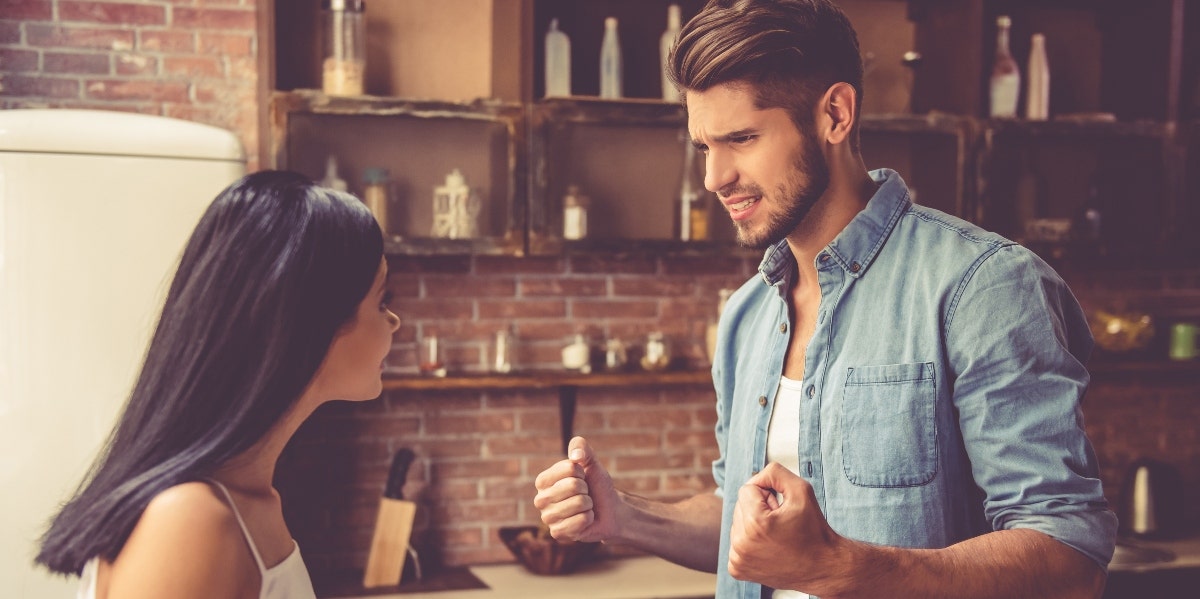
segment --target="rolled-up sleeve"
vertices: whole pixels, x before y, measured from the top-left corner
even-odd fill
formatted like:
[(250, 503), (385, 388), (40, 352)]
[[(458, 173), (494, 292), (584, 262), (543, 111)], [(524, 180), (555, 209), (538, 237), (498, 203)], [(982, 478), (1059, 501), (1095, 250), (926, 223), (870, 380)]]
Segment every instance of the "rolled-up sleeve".
[(981, 257), (963, 279), (946, 320), (949, 357), (954, 371), (954, 398), (964, 442), (975, 481), (985, 493), (984, 513), (994, 530), (1021, 528), (1038, 530), (1078, 550), (1106, 568), (1113, 555), (1117, 522), (1103, 495), (1096, 455), (1085, 433), (1081, 402), (1090, 378), (1084, 365), (1092, 349), (1092, 338), (1082, 311), (1062, 279), (1047, 265), (1021, 246), (1004, 246)]

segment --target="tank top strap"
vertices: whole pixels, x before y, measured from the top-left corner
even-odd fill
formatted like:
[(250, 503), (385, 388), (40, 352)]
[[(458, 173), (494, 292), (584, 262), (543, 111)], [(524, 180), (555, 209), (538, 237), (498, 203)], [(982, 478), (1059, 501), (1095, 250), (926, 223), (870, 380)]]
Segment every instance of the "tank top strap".
[(258, 551), (251, 535), (228, 489), (221, 483), (213, 479), (204, 479), (214, 485), (222, 492), (229, 504), (243, 533), (245, 539), (253, 556), (261, 574), (264, 575), (267, 571), (265, 564)]

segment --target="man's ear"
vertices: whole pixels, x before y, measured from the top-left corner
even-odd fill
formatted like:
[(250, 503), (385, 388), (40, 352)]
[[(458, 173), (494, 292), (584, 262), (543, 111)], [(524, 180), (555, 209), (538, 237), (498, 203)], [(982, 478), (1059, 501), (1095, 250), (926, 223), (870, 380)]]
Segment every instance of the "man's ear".
[(823, 96), (819, 105), (821, 121), (825, 125), (820, 132), (827, 143), (834, 144), (839, 144), (847, 141), (850, 137), (859, 108), (857, 104), (855, 91), (853, 86), (844, 82), (839, 82), (830, 87)]

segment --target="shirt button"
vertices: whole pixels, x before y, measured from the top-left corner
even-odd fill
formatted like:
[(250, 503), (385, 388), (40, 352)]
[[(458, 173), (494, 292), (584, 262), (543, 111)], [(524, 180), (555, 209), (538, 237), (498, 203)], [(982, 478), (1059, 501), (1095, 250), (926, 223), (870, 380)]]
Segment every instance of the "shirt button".
[(759, 405), (765, 407), (767, 403), (767, 398), (764, 396), (759, 396), (758, 401)]
[(811, 385), (810, 385), (807, 390), (807, 394), (809, 398), (810, 398), (814, 397), (815, 393), (815, 386)]
[(857, 273), (861, 270), (861, 266), (859, 263), (855, 262), (851, 264), (850, 268), (851, 272), (856, 273)]
[(787, 331), (787, 324), (783, 322), (780, 326), (780, 332), (782, 333), (786, 333)]

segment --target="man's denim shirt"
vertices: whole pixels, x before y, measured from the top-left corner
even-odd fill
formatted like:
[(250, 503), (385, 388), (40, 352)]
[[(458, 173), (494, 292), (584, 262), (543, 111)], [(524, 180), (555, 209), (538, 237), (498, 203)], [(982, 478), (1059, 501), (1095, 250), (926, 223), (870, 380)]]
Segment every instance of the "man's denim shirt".
[[(1084, 365), (1094, 344), (1084, 314), (1066, 285), (1052, 269), (1027, 249), (957, 218), (911, 203), (906, 185), (893, 170), (871, 172), (880, 187), (867, 206), (815, 259), (821, 298), (816, 330), (806, 349), (798, 450), (801, 475), (810, 483), (830, 527), (845, 537), (882, 545), (915, 548), (942, 548), (994, 530), (1023, 528), (1041, 531), (1107, 567), (1114, 549), (1116, 519), (1104, 500), (1095, 454), (1084, 432), (1081, 401), (1090, 377)], [(733, 580), (727, 569), (731, 519), (739, 487), (765, 464), (767, 430), (792, 328), (786, 296), (798, 272), (786, 241), (767, 250), (758, 274), (729, 298), (719, 324), (719, 343), (712, 371), (718, 402), (716, 433), (720, 454), (712, 470), (724, 503), (717, 597), (760, 599), (760, 585)]]

